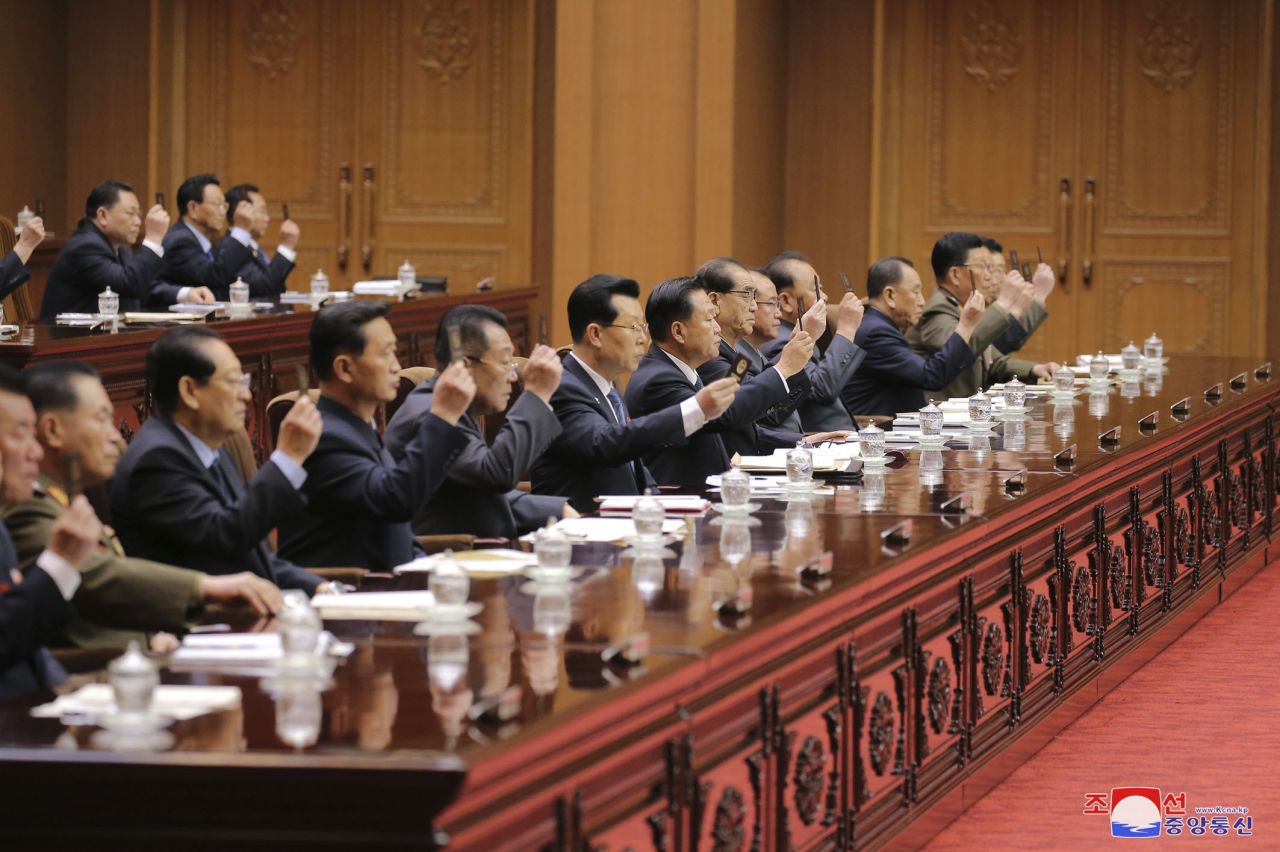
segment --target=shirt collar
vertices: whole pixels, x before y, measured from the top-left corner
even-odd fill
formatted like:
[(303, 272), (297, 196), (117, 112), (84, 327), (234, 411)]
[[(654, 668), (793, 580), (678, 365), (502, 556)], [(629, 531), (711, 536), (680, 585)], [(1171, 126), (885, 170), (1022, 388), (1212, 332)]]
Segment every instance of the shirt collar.
[(208, 253), (212, 248), (212, 243), (196, 228), (184, 219), (183, 223), (197, 239), (204, 253)]
[(217, 459), (217, 452), (211, 448), (199, 438), (181, 425), (175, 422), (174, 424), (186, 438), (202, 464), (206, 469), (211, 468)]
[(695, 370), (680, 359), (660, 347), (657, 347), (665, 356), (673, 362), (691, 385), (696, 385), (698, 381), (698, 376)]
[(579, 364), (598, 387), (601, 393), (607, 397), (610, 392), (614, 390), (613, 386), (608, 381), (574, 353), (570, 353), (571, 357)]

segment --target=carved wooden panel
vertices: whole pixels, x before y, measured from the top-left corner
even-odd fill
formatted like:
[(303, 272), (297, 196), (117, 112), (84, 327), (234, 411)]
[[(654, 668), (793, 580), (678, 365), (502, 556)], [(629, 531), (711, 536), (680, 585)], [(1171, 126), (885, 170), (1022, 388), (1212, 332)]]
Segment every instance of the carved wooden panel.
[(1100, 188), (1101, 227), (1104, 233), (1226, 235), (1231, 207), (1234, 46), (1236, 4), (1211, 0), (1109, 0), (1106, 11), (1104, 178)]
[(384, 5), (381, 50), (385, 64), (382, 83), (381, 159), (383, 192), (379, 195), (379, 217), (451, 222), (501, 221), (506, 214), (509, 94), (511, 85), (504, 4), (479, 0), (405, 0)]
[(1231, 266), (1227, 258), (1154, 258), (1112, 259), (1104, 257), (1099, 259), (1095, 274), (1094, 292), (1100, 301), (1099, 314), (1102, 325), (1101, 346), (1107, 351), (1119, 351), (1129, 340), (1140, 341), (1157, 327), (1169, 354), (1215, 354), (1225, 351), (1229, 334), (1227, 308), (1232, 295), (1228, 288)]
[(984, 227), (1051, 228), (1056, 177), (1051, 171), (1057, 139), (1054, 105), (1054, 40), (1060, 27), (1057, 5), (1049, 0), (1032, 3), (986, 0), (933, 0), (928, 11), (927, 156), (925, 185), (928, 199), (927, 228), (939, 230)]

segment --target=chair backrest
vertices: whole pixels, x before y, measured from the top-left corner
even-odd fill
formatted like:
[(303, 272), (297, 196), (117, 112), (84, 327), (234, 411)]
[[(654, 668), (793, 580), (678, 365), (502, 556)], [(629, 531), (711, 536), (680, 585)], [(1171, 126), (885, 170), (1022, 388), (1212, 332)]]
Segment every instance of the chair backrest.
[[(277, 442), (279, 429), (282, 422), (298, 397), (298, 391), (295, 390), (280, 394), (268, 402), (266, 412), (271, 439), (271, 445), (274, 449)], [(320, 393), (318, 388), (308, 389), (308, 394), (313, 401), (318, 400)]]
[(245, 429), (241, 427), (232, 433), (226, 444), (229, 453), (246, 483), (251, 479), (258, 469), (258, 464), (254, 452), (252, 443)]
[(399, 385), (395, 399), (385, 405), (385, 420), (389, 422), (407, 397), (419, 384), (436, 376), (437, 372), (435, 368), (423, 366), (403, 368), (399, 373)]
[[(20, 287), (4, 299), (5, 322), (26, 323), (34, 318), (34, 311), (32, 307), (30, 293), (25, 285)], [(15, 228), (13, 222), (5, 217), (0, 216), (0, 257), (7, 255), (14, 247), (17, 241)]]

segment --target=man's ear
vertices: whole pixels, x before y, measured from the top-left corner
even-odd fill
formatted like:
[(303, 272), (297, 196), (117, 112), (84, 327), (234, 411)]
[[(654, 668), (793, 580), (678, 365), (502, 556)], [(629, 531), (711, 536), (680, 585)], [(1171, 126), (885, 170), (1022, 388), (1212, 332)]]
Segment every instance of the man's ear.
[(602, 344), (602, 336), (603, 330), (601, 325), (597, 323), (589, 323), (585, 330), (583, 338), (583, 342), (592, 347), (597, 348), (601, 348)]
[(687, 340), (687, 328), (683, 321), (674, 321), (670, 328), (670, 339), (682, 344)]
[(886, 285), (882, 291), (880, 299), (888, 308), (892, 309), (896, 307), (896, 288), (892, 285)]
[(350, 384), (354, 381), (354, 360), (348, 355), (342, 354), (335, 357), (332, 371), (334, 378), (343, 383)]
[(179, 399), (183, 405), (193, 410), (198, 410), (200, 406), (195, 391), (199, 384), (192, 376), (182, 376), (179, 380), (177, 389)]
[(37, 440), (44, 446), (54, 449), (61, 449), (65, 444), (65, 433), (61, 419), (56, 412), (46, 411), (37, 418), (36, 427)]

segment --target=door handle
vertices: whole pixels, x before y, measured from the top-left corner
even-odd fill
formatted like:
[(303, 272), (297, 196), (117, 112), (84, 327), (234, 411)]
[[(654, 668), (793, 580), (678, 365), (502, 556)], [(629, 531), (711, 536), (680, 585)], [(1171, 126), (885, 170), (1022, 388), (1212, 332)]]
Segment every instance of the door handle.
[(1071, 214), (1072, 210), (1071, 185), (1069, 177), (1061, 177), (1060, 182), (1059, 209), (1059, 220), (1062, 233), (1061, 242), (1061, 249), (1059, 254), (1057, 276), (1059, 285), (1066, 286), (1071, 262), (1072, 230)]
[(1087, 286), (1091, 283), (1093, 271), (1095, 238), (1095, 210), (1096, 206), (1095, 179), (1088, 176), (1085, 181), (1084, 206), (1084, 246), (1081, 270), (1083, 284)]
[(349, 255), (351, 238), (350, 232), (352, 195), (351, 172), (350, 163), (342, 162), (339, 167), (339, 185), (338, 230), (340, 242), (337, 251), (337, 265), (339, 270), (345, 272), (347, 267)]
[(374, 232), (374, 196), (375, 192), (374, 177), (374, 165), (366, 162), (363, 167), (363, 190), (365, 205), (365, 216), (366, 230), (365, 241), (361, 251), (362, 267), (368, 274), (371, 270), (375, 241)]

